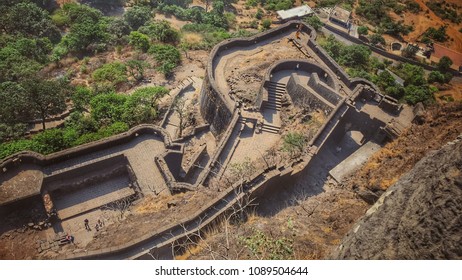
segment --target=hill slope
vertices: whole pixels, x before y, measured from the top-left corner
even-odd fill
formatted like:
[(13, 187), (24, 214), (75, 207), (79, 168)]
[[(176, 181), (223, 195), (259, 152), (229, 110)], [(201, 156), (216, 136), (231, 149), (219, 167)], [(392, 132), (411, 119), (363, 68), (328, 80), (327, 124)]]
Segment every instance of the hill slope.
[(462, 134), (455, 141), (451, 142), (436, 152), (432, 152), (417, 163), (415, 167), (385, 192), (379, 200), (353, 228), (347, 235), (331, 257), (335, 259), (462, 259)]

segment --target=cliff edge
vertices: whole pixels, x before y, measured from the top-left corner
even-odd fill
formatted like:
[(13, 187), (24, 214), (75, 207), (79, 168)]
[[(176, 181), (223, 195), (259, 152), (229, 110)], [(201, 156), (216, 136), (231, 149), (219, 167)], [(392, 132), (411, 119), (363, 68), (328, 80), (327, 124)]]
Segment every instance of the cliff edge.
[(417, 163), (413, 169), (402, 177), (382, 195), (378, 201), (373, 205), (345, 237), (337, 248), (331, 255), (331, 259), (462, 259), (462, 134), (457, 139), (445, 145), (439, 150), (430, 153)]

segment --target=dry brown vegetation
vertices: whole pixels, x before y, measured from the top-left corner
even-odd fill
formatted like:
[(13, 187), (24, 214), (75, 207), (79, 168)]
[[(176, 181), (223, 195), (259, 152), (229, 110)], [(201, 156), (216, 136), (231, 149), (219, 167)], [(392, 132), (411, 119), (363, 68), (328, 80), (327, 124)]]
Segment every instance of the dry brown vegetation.
[(253, 235), (256, 229), (275, 239), (285, 238), (293, 241), (293, 258), (300, 259), (322, 259), (327, 258), (331, 251), (364, 213), (371, 206), (358, 196), (363, 188), (375, 191), (377, 197), (417, 163), (422, 158), (432, 150), (436, 150), (449, 141), (453, 140), (462, 133), (462, 103), (448, 103), (428, 109), (424, 125), (414, 124), (396, 140), (388, 144), (368, 161), (364, 167), (350, 178), (342, 186), (329, 181), (323, 186), (323, 192), (313, 196), (305, 197), (301, 193), (291, 204), (288, 200), (286, 207), (274, 215), (264, 216), (253, 215), (245, 224), (228, 226), (228, 233), (224, 232), (223, 227), (208, 232), (206, 239), (202, 240), (201, 246), (190, 249), (186, 254), (177, 258), (202, 259), (210, 258), (210, 249), (206, 252), (200, 249), (206, 244), (208, 248), (212, 248), (221, 254), (225, 253), (219, 245), (226, 239), (226, 235), (232, 236), (229, 252), (239, 252), (239, 258), (246, 259), (253, 259), (257, 258), (239, 240)]

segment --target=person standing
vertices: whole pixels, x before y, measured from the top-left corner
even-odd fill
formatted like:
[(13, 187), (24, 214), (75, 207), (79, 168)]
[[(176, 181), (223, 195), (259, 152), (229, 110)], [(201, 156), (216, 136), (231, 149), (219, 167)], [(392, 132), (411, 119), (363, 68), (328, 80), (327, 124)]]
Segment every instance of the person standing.
[(89, 225), (89, 220), (87, 219), (84, 220), (85, 228), (87, 231), (91, 231), (91, 229)]

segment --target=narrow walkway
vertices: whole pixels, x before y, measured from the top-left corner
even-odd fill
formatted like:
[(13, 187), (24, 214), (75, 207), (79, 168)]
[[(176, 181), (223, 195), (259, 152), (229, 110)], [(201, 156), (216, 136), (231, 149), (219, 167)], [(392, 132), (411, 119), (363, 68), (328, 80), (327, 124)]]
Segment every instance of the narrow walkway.
[(157, 194), (168, 189), (154, 161), (154, 157), (164, 152), (165, 148), (163, 141), (158, 136), (152, 135), (142, 135), (128, 143), (88, 154), (49, 166), (44, 169), (44, 173), (48, 176), (50, 176), (91, 164), (97, 161), (113, 157), (117, 155), (124, 154), (127, 158), (131, 166), (137, 177), (138, 183), (141, 189), (144, 194), (154, 193)]
[[(177, 89), (172, 93), (172, 97), (181, 99), (185, 101), (184, 107), (185, 105), (186, 110), (192, 106), (192, 101), (195, 95), (199, 96), (202, 85), (203, 80), (199, 78), (195, 77), (189, 77), (189, 78), (181, 82), (181, 87)], [(180, 127), (180, 119), (177, 112), (172, 108), (172, 110), (167, 114), (169, 114), (166, 119), (162, 126), (171, 136), (174, 140), (175, 139), (180, 136), (178, 135)]]

